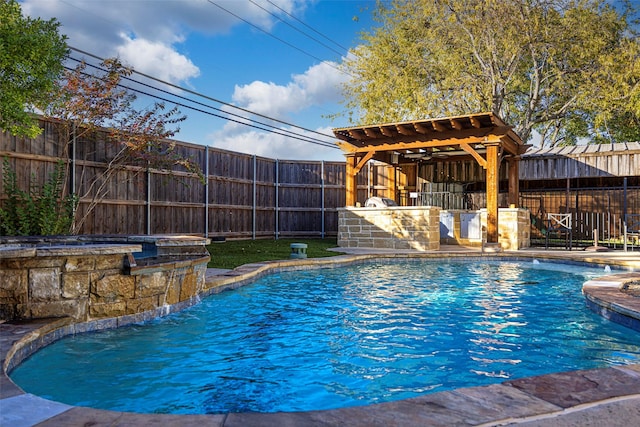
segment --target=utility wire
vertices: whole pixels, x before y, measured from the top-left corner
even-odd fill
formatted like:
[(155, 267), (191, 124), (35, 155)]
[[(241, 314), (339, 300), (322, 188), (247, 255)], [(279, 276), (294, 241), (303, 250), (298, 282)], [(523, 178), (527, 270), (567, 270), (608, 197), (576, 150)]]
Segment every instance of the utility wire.
[[(322, 144), (318, 142), (307, 140), (284, 133), (264, 128), (237, 120), (231, 119), (200, 109), (177, 102), (155, 95), (146, 92), (126, 85), (118, 84), (118, 86), (138, 93), (158, 99), (162, 101), (169, 102), (178, 106), (228, 120), (237, 123), (272, 133), (275, 133), (290, 138), (302, 140), (302, 141), (316, 144), (331, 148), (337, 148), (339, 147)], [(65, 66), (64, 68), (70, 71), (74, 71), (74, 69)], [(84, 72), (82, 74), (93, 77), (96, 77)]]
[[(122, 75), (122, 78), (137, 84), (195, 104), (204, 107), (225, 113), (225, 115), (216, 114), (214, 113), (150, 93), (137, 88), (121, 84), (117, 85), (123, 88), (166, 102), (172, 103), (181, 107), (250, 127), (298, 140), (330, 148), (339, 149), (335, 144), (320, 140), (298, 133), (281, 129), (269, 124), (261, 122), (233, 113), (225, 111), (207, 104), (202, 103), (186, 97), (172, 93), (168, 91), (130, 78)], [(91, 64), (86, 65), (104, 71), (101, 67)], [(83, 62), (75, 58), (69, 57), (72, 61)], [(65, 67), (68, 71), (75, 71), (73, 68)], [(240, 118), (236, 119), (229, 118), (229, 115)], [(95, 77), (85, 72), (82, 73), (85, 75)]]
[(315, 29), (301, 20), (291, 14), (270, 0), (265, 0), (269, 3), (290, 17), (303, 25), (322, 37), (331, 42), (342, 49), (349, 54), (349, 49), (343, 46), (337, 42), (333, 40), (324, 34)]
[[(204, 103), (172, 93), (168, 91), (130, 78), (125, 76), (121, 76), (122, 79), (128, 80), (138, 85), (144, 86), (149, 88), (192, 103), (224, 113), (224, 116), (207, 111), (152, 94), (143, 91), (139, 89), (121, 84), (119, 86), (165, 102), (169, 102), (192, 110), (254, 128), (311, 143), (324, 146), (330, 148), (339, 148), (331, 143), (312, 138), (305, 135), (290, 131), (281, 129), (275, 126), (248, 118), (237, 114), (231, 113)], [(104, 68), (91, 64), (86, 65), (105, 72)], [(73, 58), (68, 58), (81, 63), (83, 61)], [(230, 119), (229, 115), (239, 118), (237, 119)], [(85, 75), (95, 77), (87, 73), (82, 72)], [(257, 123), (259, 126), (251, 124), (251, 122)], [(73, 70), (65, 66), (68, 70), (73, 71)]]
[[(343, 57), (344, 53), (336, 50), (332, 47), (328, 45), (314, 37), (306, 33), (278, 16), (264, 7), (257, 3), (253, 0), (248, 1), (253, 4), (283, 23), (291, 28), (307, 37), (330, 50)], [(288, 13), (276, 5), (270, 2), (273, 5), (290, 16)]]
[[(132, 69), (133, 73), (134, 73), (162, 84), (185, 92), (232, 108), (256, 116), (291, 127), (303, 130), (307, 132), (319, 135), (325, 138), (329, 138), (333, 139), (333, 136), (300, 126), (284, 121), (242, 108), (192, 90), (160, 79)], [(70, 49), (103, 62), (106, 60), (98, 56), (71, 46), (69, 46)]]
[(331, 62), (323, 60), (296, 46), (292, 44), (281, 38), (280, 38), (247, 20), (238, 15), (223, 7), (211, 0), (207, 0), (208, 2), (226, 12), (256, 29), (268, 35), (286, 45), (312, 58), (333, 68), (343, 74), (350, 75), (350, 74), (343, 70), (333, 65)]

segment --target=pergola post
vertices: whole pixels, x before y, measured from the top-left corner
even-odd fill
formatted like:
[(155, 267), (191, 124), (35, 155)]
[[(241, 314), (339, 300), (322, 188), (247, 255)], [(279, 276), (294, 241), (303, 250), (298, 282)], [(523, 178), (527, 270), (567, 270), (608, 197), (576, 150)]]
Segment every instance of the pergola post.
[(345, 178), (346, 196), (345, 206), (352, 207), (356, 205), (357, 191), (357, 171), (356, 167), (357, 159), (355, 155), (346, 155), (346, 174)]
[(387, 167), (388, 183), (386, 187), (387, 192), (386, 192), (385, 196), (399, 203), (401, 201), (396, 200), (397, 188), (397, 170), (395, 166), (391, 165)]
[(498, 206), (499, 184), (499, 166), (500, 162), (499, 155), (499, 143), (485, 145), (487, 149), (486, 158), (487, 165), (486, 172), (486, 186), (487, 208), (487, 244), (498, 244)]
[(508, 195), (508, 202), (510, 206), (519, 207), (519, 166), (520, 156), (512, 156), (507, 158), (508, 164), (508, 184), (509, 188)]

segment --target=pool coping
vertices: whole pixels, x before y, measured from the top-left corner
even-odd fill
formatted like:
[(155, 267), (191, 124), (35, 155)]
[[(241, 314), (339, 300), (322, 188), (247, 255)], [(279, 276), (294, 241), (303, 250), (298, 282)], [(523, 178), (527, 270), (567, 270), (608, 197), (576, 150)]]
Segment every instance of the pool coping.
[[(238, 413), (203, 415), (179, 415), (126, 413), (71, 406), (51, 401), (23, 392), (6, 374), (23, 359), (44, 346), (68, 334), (92, 330), (88, 325), (74, 324), (72, 319), (44, 319), (39, 321), (5, 323), (0, 326), (0, 359), (3, 369), (0, 378), (0, 424), (18, 426), (89, 425), (133, 425), (162, 424), (236, 426), (305, 425), (327, 426), (424, 425), (500, 425), (537, 422), (549, 425), (566, 418), (603, 416), (603, 420), (611, 421), (612, 408), (624, 415), (625, 423), (633, 416), (640, 422), (640, 393), (640, 364), (558, 373), (512, 380), (497, 384), (444, 391), (398, 401), (329, 410), (286, 413)], [(307, 269), (339, 266), (379, 259), (391, 260), (399, 258), (497, 258), (582, 263), (634, 269), (630, 272), (608, 275), (585, 283), (583, 290), (588, 307), (614, 321), (627, 320), (633, 329), (640, 330), (640, 299), (621, 292), (620, 287), (632, 280), (640, 280), (640, 254), (598, 253), (555, 251), (515, 251), (495, 253), (456, 249), (427, 252), (407, 251), (358, 251), (333, 257), (274, 261), (245, 265), (233, 270), (211, 270), (207, 272), (207, 290), (203, 296), (241, 286), (267, 274), (294, 269)], [(92, 329), (120, 326), (117, 320), (97, 325)]]

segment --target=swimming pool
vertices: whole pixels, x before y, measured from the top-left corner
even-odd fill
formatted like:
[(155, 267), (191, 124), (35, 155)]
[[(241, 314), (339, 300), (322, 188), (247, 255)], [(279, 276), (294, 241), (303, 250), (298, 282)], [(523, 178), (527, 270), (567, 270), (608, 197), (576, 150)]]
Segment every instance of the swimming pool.
[(531, 262), (473, 262), (421, 260), (404, 262), (363, 264), (344, 268), (273, 274), (242, 288), (210, 297), (196, 307), (148, 324), (66, 338), (38, 352), (12, 373), (13, 380), (28, 392), (70, 404), (125, 411), (174, 413), (208, 413), (254, 411), (266, 412), (323, 409), (396, 400), (429, 392), (490, 383), (545, 373), (637, 362), (640, 358), (640, 335), (603, 319), (586, 309), (580, 290), (583, 282), (604, 272), (600, 269)]

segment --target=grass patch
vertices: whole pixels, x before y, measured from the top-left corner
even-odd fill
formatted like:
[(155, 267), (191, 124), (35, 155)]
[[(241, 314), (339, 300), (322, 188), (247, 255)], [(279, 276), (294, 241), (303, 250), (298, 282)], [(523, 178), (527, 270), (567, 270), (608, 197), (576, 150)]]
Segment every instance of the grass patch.
[(208, 265), (209, 268), (219, 268), (232, 269), (241, 265), (256, 262), (288, 259), (291, 252), (290, 243), (306, 243), (308, 246), (307, 252), (308, 258), (328, 257), (338, 255), (338, 252), (327, 251), (327, 249), (337, 247), (337, 239), (279, 239), (277, 240), (248, 240), (228, 241), (210, 244), (207, 248), (212, 257)]

